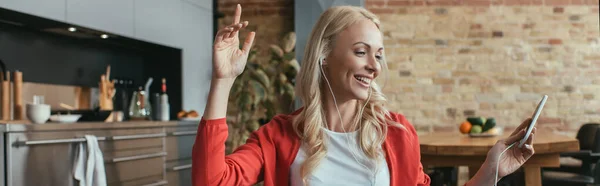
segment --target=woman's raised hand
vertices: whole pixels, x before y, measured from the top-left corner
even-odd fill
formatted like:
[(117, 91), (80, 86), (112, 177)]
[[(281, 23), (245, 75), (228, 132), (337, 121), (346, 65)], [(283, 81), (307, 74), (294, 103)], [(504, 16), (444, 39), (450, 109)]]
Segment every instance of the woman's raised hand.
[(219, 30), (216, 35), (213, 48), (213, 79), (234, 79), (243, 72), (245, 67), (252, 44), (255, 36), (255, 32), (250, 32), (245, 39), (242, 49), (239, 48), (239, 31), (248, 25), (248, 21), (240, 22), (241, 12), (241, 6), (238, 4), (236, 8), (233, 23)]

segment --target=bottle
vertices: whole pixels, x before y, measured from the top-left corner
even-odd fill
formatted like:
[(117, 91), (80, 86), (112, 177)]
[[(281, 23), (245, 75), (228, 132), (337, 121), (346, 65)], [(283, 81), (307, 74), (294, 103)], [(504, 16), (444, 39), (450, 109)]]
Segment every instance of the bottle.
[(153, 101), (152, 110), (153, 110), (152, 115), (152, 119), (156, 121), (160, 121), (161, 119), (161, 99), (161, 94), (159, 93), (154, 93), (152, 97), (152, 103)]
[(161, 121), (169, 121), (170, 119), (170, 107), (168, 99), (168, 95), (166, 91), (167, 90), (166, 83), (166, 79), (164, 78), (162, 78), (162, 83), (161, 90), (162, 92), (160, 102), (160, 114), (159, 116)]

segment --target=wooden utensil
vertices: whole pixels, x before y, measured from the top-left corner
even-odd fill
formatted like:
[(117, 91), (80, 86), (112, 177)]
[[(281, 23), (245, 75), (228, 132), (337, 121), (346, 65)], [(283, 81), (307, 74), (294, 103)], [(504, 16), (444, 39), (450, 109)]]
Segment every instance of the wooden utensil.
[(22, 93), (23, 81), (22, 72), (18, 71), (14, 72), (13, 82), (14, 108), (14, 120), (23, 120), (25, 117), (24, 112), (25, 114), (24, 109), (22, 97)]
[(10, 75), (9, 71), (7, 71), (5, 72), (6, 80), (5, 78), (2, 82), (2, 89), (1, 93), (2, 101), (2, 120), (10, 120), (12, 119), (10, 113)]
[(76, 110), (76, 108), (72, 106), (62, 103), (58, 104), (61, 105), (59, 106), (68, 110)]

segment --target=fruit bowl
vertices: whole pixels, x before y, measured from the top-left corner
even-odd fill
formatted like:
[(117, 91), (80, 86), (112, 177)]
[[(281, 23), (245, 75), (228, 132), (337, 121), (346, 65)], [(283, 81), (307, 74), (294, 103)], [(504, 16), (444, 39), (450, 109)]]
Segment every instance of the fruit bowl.
[(496, 122), (494, 118), (474, 117), (469, 117), (465, 120), (467, 121), (462, 122), (459, 128), (459, 130), (462, 134), (466, 134), (471, 137), (492, 137), (500, 135), (503, 133), (503, 128), (496, 125)]

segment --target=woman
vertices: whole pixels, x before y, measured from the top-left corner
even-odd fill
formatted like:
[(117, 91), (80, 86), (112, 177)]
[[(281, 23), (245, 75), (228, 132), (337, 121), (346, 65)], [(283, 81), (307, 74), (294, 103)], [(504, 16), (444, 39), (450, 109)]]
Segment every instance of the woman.
[[(322, 14), (310, 35), (296, 84), (296, 93), (305, 106), (289, 115), (277, 115), (270, 122), (253, 133), (245, 144), (229, 155), (224, 155), (228, 130), (225, 120), (228, 96), (234, 80), (243, 71), (255, 34), (250, 31), (240, 51), (239, 46), (238, 31), (248, 26), (248, 21), (240, 22), (241, 6), (237, 5), (233, 24), (218, 31), (213, 47), (213, 76), (208, 100), (193, 149), (193, 182), (195, 186), (216, 185), (251, 185), (263, 180), (265, 186), (282, 185), (378, 185), (430, 185), (430, 179), (424, 172), (421, 164), (418, 139), (414, 128), (403, 115), (387, 111), (384, 106), (385, 98), (374, 80), (386, 68), (382, 35), (377, 17), (363, 8), (346, 6), (330, 8)], [(495, 185), (496, 167), (500, 178), (513, 172), (535, 153), (532, 147), (533, 134), (523, 148), (512, 148), (503, 156), (499, 156), (504, 149), (524, 136), (524, 129), (530, 120), (526, 120), (508, 139), (500, 141), (489, 151), (486, 161), (467, 185)]]

